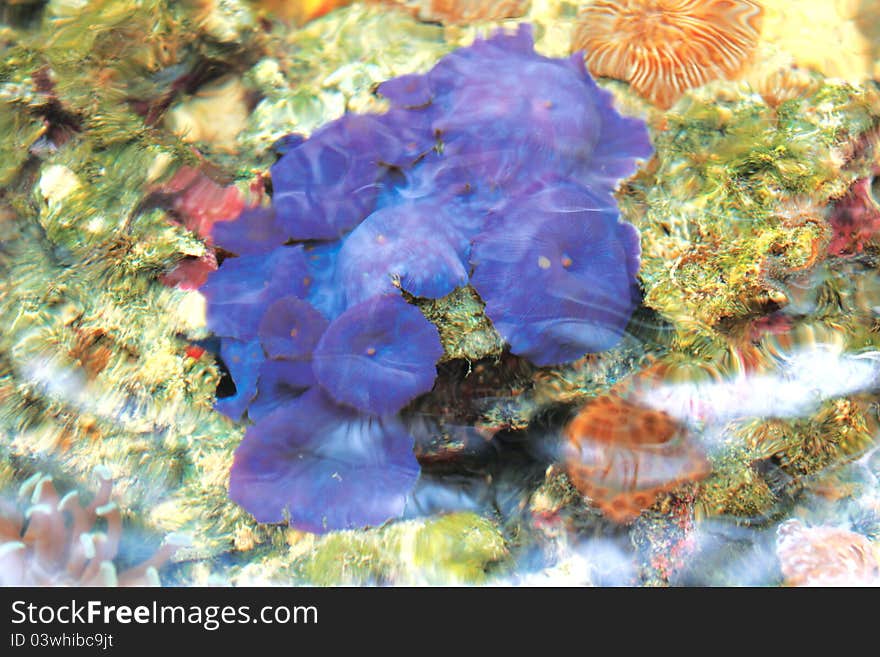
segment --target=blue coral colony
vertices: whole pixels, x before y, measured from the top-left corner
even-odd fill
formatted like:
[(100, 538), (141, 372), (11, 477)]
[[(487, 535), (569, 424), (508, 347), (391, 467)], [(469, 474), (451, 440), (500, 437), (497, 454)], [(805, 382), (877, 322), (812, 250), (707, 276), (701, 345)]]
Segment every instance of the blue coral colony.
[(296, 528), (316, 532), (378, 524), (400, 515), (420, 473), (412, 440), (398, 414), (410, 401), (432, 389), (443, 350), (437, 330), (408, 299), (442, 297), (469, 283), (485, 302), (485, 312), (513, 352), (540, 366), (567, 362), (616, 345), (638, 301), (639, 238), (635, 228), (619, 219), (613, 188), (653, 151), (643, 121), (620, 116), (586, 71), (579, 53), (568, 59), (551, 59), (535, 54), (529, 25), (513, 33), (501, 32), (445, 56), (425, 75), (408, 75), (381, 83), (377, 92), (391, 103), (385, 114), (348, 114), (303, 139), (293, 135), (278, 145), (283, 154), (271, 170), (272, 208), (246, 210), (237, 221), (217, 224), (212, 237), (229, 255), (204, 287), (210, 329), (221, 338), (221, 356), (235, 381), (235, 394), (218, 400), (217, 407), (232, 418), (252, 421), (234, 457), (229, 496), (261, 522), (288, 522)]

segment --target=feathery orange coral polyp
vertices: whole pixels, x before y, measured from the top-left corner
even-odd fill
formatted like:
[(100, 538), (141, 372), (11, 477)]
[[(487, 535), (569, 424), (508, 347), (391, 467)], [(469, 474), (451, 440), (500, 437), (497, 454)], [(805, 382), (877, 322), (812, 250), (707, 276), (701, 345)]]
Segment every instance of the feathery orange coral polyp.
[(590, 401), (564, 429), (567, 441), (565, 463), (568, 474), (575, 486), (585, 495), (609, 518), (621, 524), (632, 521), (664, 492), (670, 491), (687, 481), (697, 481), (706, 476), (710, 468), (702, 449), (693, 440), (686, 428), (665, 412), (644, 407), (612, 393)]
[(581, 10), (572, 48), (585, 50), (587, 66), (593, 75), (611, 77), (628, 81), (634, 89), (660, 107), (668, 108), (688, 89), (700, 86), (712, 80), (734, 76), (748, 60), (757, 44), (763, 11), (757, 3), (747, 0), (598, 0)]

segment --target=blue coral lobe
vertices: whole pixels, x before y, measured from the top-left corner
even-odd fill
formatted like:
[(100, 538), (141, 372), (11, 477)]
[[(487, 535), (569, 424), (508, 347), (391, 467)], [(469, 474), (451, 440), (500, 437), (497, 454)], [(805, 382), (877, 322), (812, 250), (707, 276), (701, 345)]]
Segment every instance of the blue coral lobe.
[(406, 498), (418, 479), (419, 467), (413, 452), (413, 439), (396, 416), (384, 418), (366, 415), (333, 403), (323, 391), (313, 388), (300, 397), (280, 407), (248, 428), (246, 435), (236, 452), (230, 476), (230, 498), (248, 510), (258, 522), (275, 523), (286, 521), (304, 531), (319, 532), (378, 524), (403, 513)]
[(401, 294), (437, 299), (468, 283), (482, 296), (488, 316), (514, 353), (546, 366), (611, 348), (619, 340), (638, 301), (639, 239), (634, 227), (621, 222), (612, 191), (652, 150), (644, 122), (617, 114), (610, 94), (601, 90), (585, 70), (581, 56), (555, 60), (535, 54), (529, 25), (513, 33), (501, 32), (445, 56), (428, 74), (402, 76), (377, 87), (392, 107), (386, 114), (348, 114), (303, 139), (295, 135), (284, 142), (272, 171), (273, 207), (246, 211), (238, 221), (215, 225), (216, 242), (239, 257), (228, 258), (205, 287), (210, 328), (223, 340), (222, 352), (238, 388), (235, 396), (218, 401), (218, 407), (236, 418), (245, 412), (254, 420), (235, 456), (229, 495), (262, 522), (282, 522), (313, 532), (375, 524), (399, 516), (418, 475), (411, 438), (398, 415), (412, 399), (431, 390), (442, 350), (437, 329)]
[(437, 329), (414, 307), (397, 295), (380, 295), (367, 300), (349, 309), (332, 322), (322, 337), (313, 354), (314, 370), (318, 382), (337, 401), (371, 414), (384, 415), (397, 412), (417, 395), (430, 391), (436, 376), (435, 363), (443, 353)]
[(471, 283), (486, 302), (486, 312), (499, 332), (507, 339), (515, 353), (525, 356), (539, 366), (574, 360), (589, 352), (606, 351), (618, 342), (638, 301), (634, 277), (630, 264), (639, 250), (635, 233), (617, 221), (617, 209), (601, 206), (601, 201), (584, 188), (570, 182), (551, 184), (523, 200), (517, 199), (496, 224), (476, 240), (471, 258), (476, 267)]

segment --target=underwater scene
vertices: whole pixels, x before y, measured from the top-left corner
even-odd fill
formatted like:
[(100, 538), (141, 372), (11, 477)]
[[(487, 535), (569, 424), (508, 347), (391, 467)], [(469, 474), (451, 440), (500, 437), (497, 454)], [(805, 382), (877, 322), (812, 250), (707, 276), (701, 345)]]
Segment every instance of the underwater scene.
[(8, 0), (0, 3), (0, 584), (7, 586), (878, 586), (880, 570), (880, 0)]

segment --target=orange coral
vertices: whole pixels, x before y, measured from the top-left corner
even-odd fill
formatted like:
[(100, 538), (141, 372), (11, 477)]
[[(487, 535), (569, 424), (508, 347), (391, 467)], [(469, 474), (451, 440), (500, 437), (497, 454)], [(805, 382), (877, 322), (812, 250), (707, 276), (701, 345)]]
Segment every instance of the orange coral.
[(0, 502), (0, 586), (133, 586), (160, 585), (156, 568), (168, 560), (179, 546), (167, 541), (151, 559), (118, 574), (113, 561), (118, 551), (122, 530), (122, 521), (119, 509), (110, 499), (112, 481), (106, 472), (100, 471), (100, 489), (88, 507), (81, 504), (75, 491), (60, 497), (49, 476), (35, 475), (22, 486), (20, 494), (30, 502), (24, 510), (12, 502)]
[(841, 528), (831, 527), (807, 527), (800, 520), (792, 519), (781, 524), (777, 530), (777, 553), (786, 585), (795, 586), (832, 586), (877, 585), (880, 581), (880, 568), (871, 543), (866, 537)]
[(494, 21), (510, 18), (515, 18), (524, 15), (528, 8), (529, 0), (499, 0), (491, 2), (484, 0), (379, 0), (387, 3), (391, 3), (402, 7), (422, 20), (447, 24), (463, 24), (479, 21)]
[(257, 0), (257, 5), (285, 19), (291, 19), (301, 25), (321, 16), (337, 8), (350, 4), (352, 0)]
[(715, 79), (732, 77), (742, 69), (756, 47), (759, 36), (763, 11), (758, 3), (747, 0), (598, 0), (581, 10), (573, 40), (573, 50), (585, 50), (587, 66), (593, 75), (611, 77), (628, 81), (634, 89), (660, 107), (668, 109), (687, 89), (700, 86)]
[(701, 448), (691, 440), (687, 429), (665, 412), (644, 407), (613, 393), (599, 397), (588, 403), (566, 427), (564, 433), (567, 440), (565, 465), (570, 478), (580, 492), (587, 496), (606, 516), (619, 523), (630, 522), (662, 494), (686, 482), (700, 480), (709, 473), (710, 466)]

